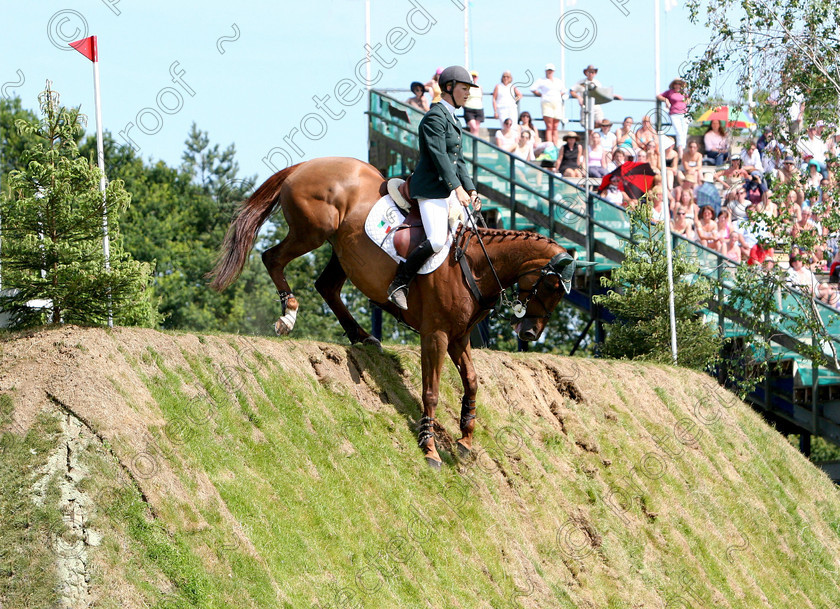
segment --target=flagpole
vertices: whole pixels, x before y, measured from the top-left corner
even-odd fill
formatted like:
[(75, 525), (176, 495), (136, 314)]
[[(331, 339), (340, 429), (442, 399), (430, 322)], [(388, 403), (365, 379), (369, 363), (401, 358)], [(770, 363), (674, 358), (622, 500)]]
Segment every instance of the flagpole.
[[(675, 313), (672, 242), (670, 219), (669, 199), (667, 191), (667, 163), (665, 149), (665, 137), (662, 118), (664, 108), (662, 102), (657, 99), (657, 127), (659, 142), (661, 181), (661, 188), (664, 222), (664, 231), (666, 251), (667, 277), (669, 301), (669, 312), (672, 360), (675, 365), (677, 364), (677, 343)], [(661, 52), (660, 45), (661, 34), (660, 29), (660, 0), (655, 0), (655, 18), (654, 22), (655, 30), (655, 86), (656, 94), (659, 95), (661, 88), (660, 61)]]
[[(101, 111), (100, 82), (99, 71), (98, 52), (93, 63), (95, 103), (97, 148), (98, 164), (100, 171), (100, 190), (102, 194), (103, 208), (102, 224), (103, 236), (103, 253), (106, 272), (110, 273), (110, 247), (106, 193), (106, 186), (104, 151)], [(113, 318), (110, 288), (109, 287), (108, 318), (108, 326), (113, 328)]]
[(464, 67), (468, 70), (470, 69), (469, 52), (469, 0), (465, 0), (464, 5)]

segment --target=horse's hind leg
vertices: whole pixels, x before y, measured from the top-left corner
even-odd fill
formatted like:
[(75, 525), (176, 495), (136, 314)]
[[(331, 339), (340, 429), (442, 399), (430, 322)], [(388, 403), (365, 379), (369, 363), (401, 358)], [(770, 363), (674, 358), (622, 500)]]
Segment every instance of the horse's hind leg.
[(347, 276), (340, 263), (334, 251), (328, 263), (315, 283), (315, 287), (336, 316), (351, 343), (373, 344), (379, 346), (380, 342), (361, 327), (346, 307), (341, 298), (341, 289), (346, 280)]
[(282, 307), (282, 316), (275, 324), (275, 330), (278, 335), (288, 334), (294, 327), (299, 304), (293, 295), (284, 274), (285, 268), (292, 260), (317, 248), (326, 240), (319, 232), (313, 230), (305, 238), (300, 238), (291, 232), (277, 245), (265, 251), (262, 255), (262, 260), (277, 289), (280, 296)]
[(462, 437), (457, 442), (458, 451), (463, 455), (468, 454), (472, 448), (473, 436), (475, 425), (475, 401), (478, 383), (472, 360), (469, 333), (467, 335), (449, 344), (448, 349), (450, 356), (459, 372), (464, 389), (460, 421), (460, 426)]

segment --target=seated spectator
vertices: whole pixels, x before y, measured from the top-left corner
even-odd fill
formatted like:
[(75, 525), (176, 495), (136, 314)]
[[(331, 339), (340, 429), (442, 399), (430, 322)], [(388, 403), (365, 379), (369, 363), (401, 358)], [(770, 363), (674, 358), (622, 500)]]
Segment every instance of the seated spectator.
[(772, 145), (775, 141), (773, 136), (773, 132), (772, 128), (768, 126), (764, 129), (762, 134), (756, 142), (756, 147), (762, 157), (765, 155), (766, 148)]
[(785, 198), (781, 212), (784, 216), (790, 218), (794, 222), (800, 222), (802, 217), (801, 208), (798, 197), (798, 194), (796, 190), (790, 190)]
[(600, 127), (601, 143), (605, 151), (612, 151), (616, 146), (616, 134), (611, 131), (612, 123), (609, 119), (603, 118), (600, 123)]
[(673, 209), (682, 208), (689, 211), (689, 220), (693, 225), (699, 220), (699, 208), (696, 202), (694, 191), (689, 185), (684, 184), (679, 189), (679, 197), (675, 199), (675, 204)]
[(690, 241), (696, 241), (696, 234), (691, 223), (688, 219), (691, 214), (690, 210), (679, 206), (677, 206), (674, 216), (674, 221), (671, 226), (671, 232), (682, 236)]
[(726, 169), (723, 169), (715, 173), (715, 179), (726, 187), (727, 189), (740, 183), (750, 177), (750, 172), (745, 170), (741, 166), (741, 157), (737, 156), (732, 157), (732, 161)]
[(621, 126), (616, 131), (616, 146), (619, 146), (635, 150), (639, 147), (633, 131), (633, 118), (628, 116), (624, 120)]
[(761, 172), (763, 168), (763, 165), (760, 153), (758, 151), (754, 142), (750, 141), (740, 155), (743, 167), (743, 169), (749, 172), (757, 171)]
[(517, 144), (517, 132), (513, 128), (513, 122), (511, 118), (506, 118), (504, 121), (500, 130), (495, 133), (495, 145), (507, 152), (513, 152)]
[(762, 241), (757, 241), (750, 247), (747, 265), (752, 266), (757, 264), (762, 266), (766, 270), (772, 270), (775, 265), (774, 255), (775, 255), (773, 248), (767, 246), (767, 244)]
[(533, 138), (532, 140), (532, 132), (526, 129), (521, 131), (518, 138), (517, 144), (512, 152), (514, 155), (527, 161), (535, 161)]
[(704, 135), (704, 141), (705, 153), (711, 164), (718, 166), (722, 165), (729, 159), (729, 148), (730, 144), (726, 129), (721, 120), (712, 120), (709, 128)]
[(807, 168), (807, 176), (805, 180), (805, 188), (806, 192), (811, 189), (815, 190), (819, 190), (822, 179), (823, 181), (823, 176), (819, 172), (820, 164), (812, 159), (808, 161)]
[(439, 103), (441, 100), (441, 90), (439, 84), (439, 76), (443, 71), (443, 67), (438, 67), (435, 73), (431, 79), (425, 85), (426, 90), (432, 93), (433, 98), (431, 103)]
[(520, 133), (525, 130), (531, 131), (532, 136), (531, 138), (534, 143), (535, 151), (538, 154), (541, 150), (540, 145), (542, 142), (538, 130), (534, 124), (531, 115), (527, 110), (520, 113), (518, 121), (518, 129)]
[(565, 177), (583, 177), (583, 172), (581, 168), (584, 166), (583, 148), (578, 142), (578, 135), (573, 132), (568, 132), (563, 138), (565, 143), (559, 151), (555, 172)]
[(614, 175), (610, 177), (610, 183), (606, 189), (600, 194), (601, 197), (616, 205), (622, 206), (626, 206), (629, 201), (629, 196), (622, 190), (619, 187), (621, 180), (620, 176)]
[(722, 251), (722, 239), (719, 233), (714, 211), (709, 207), (702, 207), (699, 213), (699, 221), (695, 228), (697, 235), (697, 239), (700, 244), (710, 249), (720, 252)]
[(838, 296), (836, 288), (828, 284), (820, 282), (811, 270), (804, 265), (804, 256), (802, 252), (798, 250), (793, 250), (789, 258), (790, 266), (787, 273), (788, 280), (793, 287), (801, 289), (803, 292), (811, 294), (820, 300), (831, 306), (836, 307), (838, 303)]
[(746, 196), (746, 191), (742, 186), (732, 190), (732, 199), (729, 200), (728, 205), (731, 215), (731, 219), (736, 228), (740, 229), (741, 223), (746, 221), (748, 217), (748, 210), (751, 203)]
[(763, 177), (760, 171), (755, 170), (750, 173), (750, 178), (744, 185), (747, 197), (754, 206), (762, 201), (766, 203), (768, 198), (768, 190), (763, 183)]
[(607, 153), (607, 158), (608, 162), (606, 168), (608, 174), (618, 167), (625, 163), (627, 158), (626, 149), (620, 147), (615, 149), (612, 153)]
[(642, 120), (641, 126), (637, 130), (635, 134), (637, 145), (640, 149), (647, 149), (646, 145), (650, 142), (656, 144), (658, 138), (658, 134), (653, 127), (649, 116), (645, 115)]
[(696, 141), (690, 141), (682, 156), (682, 169), (686, 179), (691, 178), (695, 184), (699, 182), (699, 171), (702, 164), (702, 155), (698, 149), (698, 145)]
[(656, 186), (648, 191), (646, 198), (651, 207), (651, 222), (654, 223), (664, 222), (666, 212), (663, 203), (663, 195), (661, 186)]
[(710, 173), (705, 173), (702, 178), (702, 182), (695, 192), (697, 206), (711, 206), (717, 215), (721, 211), (721, 199), (720, 194), (714, 183), (714, 178)]
[(606, 169), (607, 161), (606, 155), (600, 140), (600, 132), (593, 130), (589, 136), (589, 148), (587, 158), (588, 176), (599, 178), (603, 177), (608, 173)]
[(725, 242), (724, 246), (725, 252), (724, 251), (725, 256), (734, 262), (739, 264), (742, 262), (744, 254), (744, 249), (750, 250), (748, 249), (741, 233), (735, 230), (730, 230), (729, 237)]
[(414, 96), (405, 101), (406, 103), (411, 106), (424, 113), (429, 111), (430, 105), (426, 97), (426, 87), (421, 83), (416, 81), (411, 83), (410, 88)]
[(720, 237), (727, 242), (732, 232), (737, 232), (731, 224), (731, 215), (728, 209), (721, 209), (717, 216), (717, 226)]

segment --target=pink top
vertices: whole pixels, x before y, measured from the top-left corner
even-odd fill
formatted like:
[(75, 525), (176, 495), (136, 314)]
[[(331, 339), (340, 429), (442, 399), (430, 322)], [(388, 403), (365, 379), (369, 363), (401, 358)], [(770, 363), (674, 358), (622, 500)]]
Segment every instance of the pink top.
[(708, 131), (704, 136), (704, 143), (706, 151), (725, 152), (728, 148), (728, 138), (713, 131)]
[(671, 105), (669, 110), (669, 114), (686, 114), (687, 106), (685, 102), (686, 98), (682, 93), (678, 93), (670, 89), (660, 94), (669, 101)]

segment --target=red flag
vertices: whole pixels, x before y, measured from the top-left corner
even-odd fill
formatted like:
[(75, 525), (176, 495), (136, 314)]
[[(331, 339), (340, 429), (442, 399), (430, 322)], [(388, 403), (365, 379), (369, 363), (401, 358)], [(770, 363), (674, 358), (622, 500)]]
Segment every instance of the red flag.
[(98, 53), (96, 36), (91, 36), (89, 37), (68, 44), (93, 62), (98, 62)]

